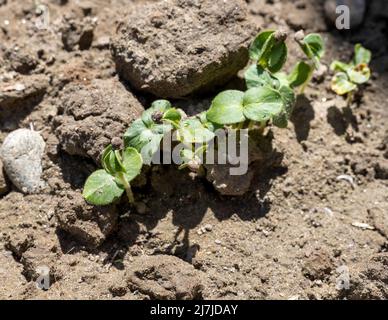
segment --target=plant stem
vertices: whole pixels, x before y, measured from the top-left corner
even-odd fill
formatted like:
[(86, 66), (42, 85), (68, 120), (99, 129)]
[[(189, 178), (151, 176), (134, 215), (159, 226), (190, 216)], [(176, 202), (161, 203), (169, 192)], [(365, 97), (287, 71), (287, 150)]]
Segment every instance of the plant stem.
[(347, 96), (346, 102), (348, 107), (350, 107), (352, 103), (353, 99), (353, 92), (349, 92)]
[(126, 177), (125, 178), (125, 174), (121, 172), (120, 174), (119, 172), (119, 178), (123, 185), (125, 189), (129, 202), (130, 203), (134, 203), (135, 201), (133, 193), (130, 185)]

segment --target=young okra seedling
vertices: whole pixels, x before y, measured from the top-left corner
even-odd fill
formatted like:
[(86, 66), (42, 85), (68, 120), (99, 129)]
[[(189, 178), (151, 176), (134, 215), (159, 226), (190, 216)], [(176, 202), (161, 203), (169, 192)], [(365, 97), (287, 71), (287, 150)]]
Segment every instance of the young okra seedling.
[(231, 90), (223, 91), (214, 98), (208, 111), (189, 117), (180, 109), (174, 108), (168, 100), (158, 100), (152, 103), (151, 107), (144, 111), (140, 119), (135, 120), (124, 134), (124, 150), (120, 151), (108, 146), (102, 154), (102, 169), (96, 171), (87, 179), (83, 193), (84, 197), (89, 203), (97, 205), (107, 205), (119, 199), (125, 191), (130, 203), (134, 202), (130, 182), (139, 175), (143, 164), (150, 165), (155, 154), (161, 147), (161, 142), (167, 133), (175, 134), (176, 140), (184, 146), (180, 151), (181, 163), (180, 168), (187, 168), (198, 173), (203, 171), (203, 161), (210, 143), (216, 140), (216, 130), (221, 129), (255, 129), (255, 141), (259, 141), (265, 127), (269, 124), (282, 128), (286, 128), (296, 100), (294, 89), (298, 87), (304, 88), (310, 80), (314, 69), (319, 68), (319, 62), (324, 52), (323, 39), (317, 34), (311, 34), (306, 36), (302, 33), (297, 33), (296, 40), (309, 60), (299, 62), (289, 75), (281, 71), (287, 59), (286, 33), (277, 31), (264, 31), (257, 36), (250, 47), (250, 57), (255, 63), (246, 71), (245, 76), (248, 91)]
[(213, 101), (210, 109), (207, 113), (207, 119), (212, 122), (224, 125), (232, 125), (236, 129), (256, 127), (263, 128), (269, 123), (281, 128), (286, 127), (296, 99), (293, 89), (300, 86), (304, 88), (310, 80), (314, 69), (318, 68), (320, 60), (324, 53), (324, 45), (321, 36), (317, 34), (311, 34), (304, 36), (303, 32), (296, 33), (296, 40), (308, 58), (309, 62), (300, 61), (289, 75), (281, 71), (287, 59), (288, 50), (286, 44), (287, 33), (279, 31), (268, 30), (260, 33), (253, 42), (250, 48), (250, 57), (255, 63), (248, 68), (245, 74), (246, 83), (248, 90), (244, 92), (235, 90), (230, 90), (220, 93)]
[(347, 95), (347, 102), (349, 106), (353, 99), (353, 93), (359, 89), (359, 85), (363, 84), (369, 81), (371, 75), (371, 71), (369, 67), (370, 62), (372, 57), (371, 51), (366, 49), (360, 44), (356, 44), (354, 50), (354, 57), (350, 63), (346, 63), (336, 60), (330, 66), (331, 70), (336, 72), (332, 80), (331, 85), (332, 90), (339, 95)]
[(135, 202), (133, 194), (131, 189), (130, 182), (140, 174), (143, 163), (141, 156), (136, 149), (130, 147), (126, 148), (122, 151), (116, 150), (110, 145), (104, 151), (101, 158), (102, 169), (95, 171), (87, 180), (84, 187), (83, 196), (90, 204), (97, 205), (107, 205), (112, 203), (119, 199), (125, 191), (130, 203), (134, 203)]

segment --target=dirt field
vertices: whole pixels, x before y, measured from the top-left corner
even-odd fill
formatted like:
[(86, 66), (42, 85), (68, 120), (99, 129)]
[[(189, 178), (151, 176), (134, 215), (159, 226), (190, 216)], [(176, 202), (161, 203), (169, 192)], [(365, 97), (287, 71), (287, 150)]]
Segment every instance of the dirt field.
[[(110, 42), (121, 20), (134, 12), (140, 12), (147, 1), (113, 0), (80, 1), (46, 0), (50, 14), (49, 29), (36, 29), (38, 15), (35, 1), (0, 0), (0, 143), (15, 129), (32, 127), (40, 132), (46, 143), (43, 165), (44, 191), (35, 195), (24, 195), (7, 181), (1, 189), (3, 176), (0, 172), (0, 299), (7, 299), (363, 299), (388, 299), (388, 14), (381, 1), (372, 1), (364, 24), (360, 29), (342, 33), (328, 27), (324, 19), (322, 1), (246, 0), (251, 29), (236, 32), (246, 37), (259, 29), (284, 28), (291, 33), (301, 29), (322, 34), (326, 42), (326, 54), (322, 62), (328, 67), (333, 59), (351, 59), (354, 43), (360, 42), (373, 51), (372, 79), (351, 107), (330, 91), (331, 72), (325, 73), (308, 87), (304, 96), (300, 96), (288, 129), (274, 129), (274, 147), (282, 158), (281, 164), (268, 170), (253, 168), (255, 175), (249, 192), (240, 197), (220, 196), (209, 182), (171, 166), (155, 166), (140, 176), (133, 191), (142, 204), (135, 209), (124, 202), (104, 208), (88, 206), (82, 198), (81, 191), (86, 178), (95, 169), (99, 154), (110, 139), (121, 133), (155, 97), (118, 80)], [(171, 101), (190, 112), (203, 110), (215, 93), (210, 91)], [(37, 289), (35, 282), (43, 265), (50, 269), (50, 289)], [(350, 289), (335, 288), (344, 269), (349, 271)], [(296, 45), (290, 43), (289, 67), (301, 56)], [(225, 87), (239, 87), (240, 79), (232, 79)], [(17, 90), (16, 84), (23, 84), (23, 90)], [(337, 179), (345, 174), (348, 180)], [(162, 54), (159, 46), (154, 52)]]

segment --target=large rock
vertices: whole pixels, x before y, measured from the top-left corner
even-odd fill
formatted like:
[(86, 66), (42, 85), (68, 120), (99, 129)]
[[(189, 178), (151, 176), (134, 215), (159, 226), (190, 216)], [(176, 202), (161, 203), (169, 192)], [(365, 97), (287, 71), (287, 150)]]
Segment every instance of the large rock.
[(136, 290), (148, 296), (152, 299), (166, 300), (170, 300), (174, 299), (179, 300), (200, 299), (202, 297), (203, 281), (202, 275), (199, 271), (195, 270), (193, 266), (174, 256), (160, 255), (154, 256), (144, 256), (137, 259), (131, 264), (131, 269), (127, 271), (127, 276), (128, 285), (131, 290)]
[(216, 85), (224, 84), (248, 63), (248, 52), (247, 48), (255, 33), (255, 28), (248, 21), (245, 5), (241, 0), (215, 1), (211, 0), (168, 0), (140, 7), (129, 14), (119, 28), (112, 42), (112, 52), (119, 74), (137, 88), (151, 93), (157, 96), (175, 98), (185, 96), (200, 89), (206, 89)]
[(115, 206), (111, 206), (99, 207), (88, 205), (82, 197), (81, 193), (77, 192), (69, 192), (59, 202), (55, 210), (55, 213), (59, 229), (66, 231), (77, 240), (89, 247), (94, 248), (98, 247), (110, 234), (115, 231), (117, 226), (118, 216)]
[(97, 163), (99, 162), (100, 154), (111, 141), (115, 137), (121, 137), (132, 121), (139, 117), (144, 109), (134, 96), (116, 79), (110, 79), (106, 80), (95, 80), (88, 84), (71, 84), (67, 86), (62, 95), (62, 102), (59, 108), (59, 112), (63, 115), (55, 118), (54, 124), (61, 147), (69, 154), (90, 157)]
[(11, 132), (6, 138), (0, 149), (0, 158), (2, 159), (5, 171), (12, 182), (18, 189), (24, 193), (30, 194), (37, 193), (41, 190), (45, 183), (41, 180), (42, 170), (42, 159), (45, 147), (45, 142), (39, 133), (28, 129), (18, 129), (18, 130)]

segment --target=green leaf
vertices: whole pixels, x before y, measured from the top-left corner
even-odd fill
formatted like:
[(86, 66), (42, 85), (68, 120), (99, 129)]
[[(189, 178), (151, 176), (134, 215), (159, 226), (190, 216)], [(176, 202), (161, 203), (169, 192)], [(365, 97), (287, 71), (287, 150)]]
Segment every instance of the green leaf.
[(287, 86), (283, 86), (278, 90), (268, 87), (259, 87), (250, 89), (245, 93), (243, 102), (244, 106), (244, 115), (250, 120), (260, 122), (264, 122), (272, 120), (273, 124), (279, 127), (286, 127), (294, 105), (295, 103), (295, 95), (292, 89)]
[(283, 66), (286, 61), (287, 55), (287, 48), (284, 41), (286, 39), (276, 39), (277, 32), (271, 30), (260, 32), (251, 45), (250, 50), (250, 59), (257, 61), (258, 65), (266, 69), (267, 68), (270, 72), (274, 73), (280, 70)]
[(164, 136), (165, 135), (160, 134), (158, 135), (153, 135), (149, 141), (145, 144), (144, 145), (140, 151), (144, 164), (149, 165), (151, 164), (152, 160), (152, 159), (157, 151), (159, 150), (161, 142)]
[(174, 108), (170, 108), (164, 113), (163, 120), (167, 121), (171, 123), (175, 126), (177, 126), (182, 117), (181, 113), (178, 109)]
[(244, 107), (244, 115), (250, 120), (260, 122), (267, 121), (272, 119), (274, 115), (279, 114), (283, 109), (283, 102), (281, 98), (280, 93), (268, 87), (259, 87), (250, 89), (245, 93), (243, 101)]
[(279, 80), (277, 79), (273, 76), (267, 71), (261, 67), (255, 64), (253, 65), (252, 65), (246, 70), (245, 74), (245, 78), (246, 84), (248, 89), (261, 86), (268, 85), (272, 87), (279, 87)]
[(288, 118), (286, 114), (287, 113), (281, 112), (273, 117), (272, 121), (274, 125), (280, 128), (286, 128), (288, 125)]
[(273, 35), (275, 31), (273, 30), (268, 30), (262, 32), (258, 34), (252, 43), (249, 50), (249, 54), (251, 59), (257, 61), (259, 61), (264, 53), (269, 48), (271, 43), (269, 42), (274, 42), (274, 40)]
[(270, 72), (275, 73), (281, 70), (287, 59), (287, 53), (288, 53), (286, 44), (284, 42), (280, 42), (280, 43), (274, 45), (268, 58), (268, 60), (267, 67)]
[(178, 132), (181, 139), (181, 142), (190, 144), (195, 143), (206, 143), (214, 138), (214, 133), (205, 127), (202, 123), (199, 118), (190, 118), (183, 121)]
[(208, 112), (204, 111), (197, 115), (197, 117), (201, 122), (204, 127), (214, 133), (217, 130), (223, 128), (223, 126), (219, 124), (211, 122), (207, 117), (207, 113)]
[(291, 88), (295, 88), (303, 85), (307, 82), (308, 82), (310, 78), (313, 71), (313, 68), (308, 64), (302, 61), (297, 64), (292, 71), (288, 77), (288, 81)]
[(114, 151), (112, 147), (113, 146), (108, 146), (104, 151), (102, 157), (102, 166), (109, 174), (114, 175), (124, 170), (121, 160), (120, 156), (119, 151)]
[(234, 90), (227, 90), (217, 95), (212, 102), (211, 106), (207, 113), (207, 119), (212, 122), (225, 125), (230, 124), (239, 123), (245, 120), (243, 109), (243, 101), (244, 93), (240, 91)]
[(168, 124), (158, 124), (152, 123), (148, 126), (141, 120), (143, 119), (138, 119), (132, 123), (124, 135), (124, 139), (125, 147), (134, 147), (137, 151), (141, 153), (143, 160), (146, 165), (150, 164), (153, 156), (159, 148), (160, 143), (163, 138), (165, 134), (173, 129), (172, 125)]
[(296, 97), (294, 92), (290, 87), (286, 86), (282, 86), (279, 90), (280, 95), (284, 105), (284, 110), (287, 116), (287, 118), (291, 117), (296, 100)]
[(360, 44), (356, 44), (355, 47), (355, 53), (353, 61), (354, 66), (355, 65), (364, 64), (368, 65), (370, 63), (372, 56), (372, 55), (371, 51), (365, 48)]
[(357, 84), (361, 84), (365, 83), (369, 80), (371, 75), (371, 70), (366, 64), (362, 63), (350, 69), (347, 72), (350, 81)]
[(319, 67), (319, 63), (324, 54), (325, 51), (323, 38), (318, 34), (317, 33), (313, 33), (305, 36), (303, 40), (299, 43), (303, 51), (309, 59), (313, 60), (314, 63), (317, 69), (318, 65)]
[(335, 74), (332, 80), (331, 86), (332, 90), (338, 94), (339, 95), (344, 95), (352, 91), (356, 90), (357, 87), (355, 83), (350, 82), (347, 74), (343, 72), (342, 72)]
[(101, 169), (94, 172), (87, 180), (85, 184), (83, 192), (83, 196), (88, 203), (95, 205), (101, 205), (101, 206), (110, 204), (120, 198), (124, 191), (123, 189), (119, 187), (115, 181), (115, 178), (109, 174), (104, 170)]
[(141, 171), (143, 163), (141, 155), (138, 152), (135, 148), (129, 147), (123, 151), (122, 155), (123, 165), (125, 169), (125, 175), (129, 183), (131, 181), (139, 175)]
[(330, 66), (330, 68), (332, 71), (341, 72), (347, 72), (351, 67), (352, 69), (352, 65), (347, 64), (337, 60), (334, 60)]
[(113, 149), (112, 145), (108, 145), (104, 150), (101, 156), (101, 164), (104, 169), (108, 172), (112, 174), (115, 174), (112, 172), (110, 172), (109, 157), (109, 156)]

